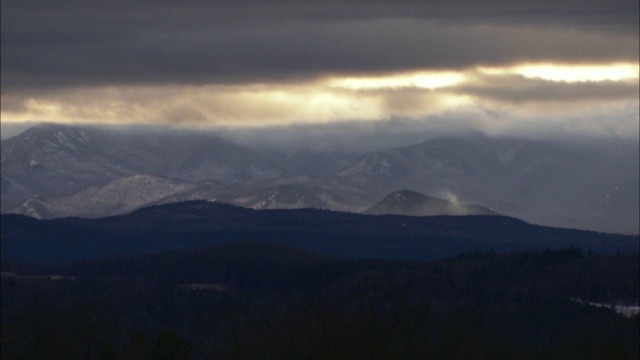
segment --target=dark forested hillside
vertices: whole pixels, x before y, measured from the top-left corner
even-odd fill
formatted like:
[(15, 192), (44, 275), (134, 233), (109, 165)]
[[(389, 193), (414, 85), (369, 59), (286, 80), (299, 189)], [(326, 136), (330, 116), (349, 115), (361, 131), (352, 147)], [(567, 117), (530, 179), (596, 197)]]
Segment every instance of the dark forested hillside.
[(455, 216), (411, 217), (394, 215), (376, 216), (307, 209), (285, 210), (253, 210), (212, 202), (196, 201), (145, 208), (127, 215), (97, 219), (66, 218), (53, 220), (39, 220), (17, 215), (2, 215), (1, 242), (3, 259), (20, 262), (37, 262), (97, 258), (109, 255), (144, 254), (173, 249), (196, 247), (238, 241), (252, 241), (285, 245), (326, 255), (347, 258), (374, 258), (420, 260), (435, 259), (464, 252), (494, 250), (504, 252), (575, 247), (600, 253), (637, 252), (639, 245), (638, 237), (535, 226), (513, 218), (498, 216)]
[(639, 303), (639, 254), (599, 255), (572, 248), (501, 255), (492, 251), (469, 253), (429, 262), (410, 262), (394, 260), (340, 260), (289, 248), (244, 242), (191, 250), (59, 264), (28, 265), (2, 262), (2, 359), (16, 359), (328, 359), (638, 359), (639, 316), (626, 317), (609, 308), (592, 306), (587, 302), (626, 305)]
[(259, 211), (211, 202), (197, 201), (145, 208), (127, 215), (96, 219), (67, 218), (45, 221), (17, 215), (2, 215), (1, 239), (2, 251), (2, 358), (13, 359), (413, 359), (634, 359), (638, 357), (639, 317), (624, 317), (609, 306), (639, 304), (638, 237), (535, 226), (513, 218), (498, 216), (457, 216), (411, 217), (395, 215), (374, 216), (309, 209)]

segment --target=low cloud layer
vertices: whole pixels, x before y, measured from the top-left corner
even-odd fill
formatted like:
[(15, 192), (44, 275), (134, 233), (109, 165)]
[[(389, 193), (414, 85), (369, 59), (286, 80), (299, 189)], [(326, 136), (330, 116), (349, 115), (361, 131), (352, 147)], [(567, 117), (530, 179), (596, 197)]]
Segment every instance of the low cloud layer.
[(289, 79), (330, 73), (381, 72), (430, 68), (459, 68), (480, 65), (499, 65), (525, 61), (602, 62), (638, 59), (638, 1), (550, 1), (534, 2), (462, 1), (458, 2), (380, 1), (369, 2), (273, 1), (260, 2), (196, 1), (167, 2), (147, 1), (27, 1), (9, 0), (2, 2), (2, 91), (34, 86), (117, 84), (198, 83), (231, 83)]
[[(80, 1), (8, 0), (2, 2), (2, 122), (37, 121), (259, 126), (354, 121), (381, 121), (399, 117), (425, 122), (443, 118), (467, 118), (469, 114), (501, 114), (501, 126), (476, 115), (471, 125), (488, 131), (525, 126), (535, 119), (540, 125), (563, 121), (567, 128), (575, 127), (569, 119), (583, 118), (581, 128), (601, 128), (588, 120), (608, 118), (609, 133), (624, 134), (637, 127), (638, 89), (638, 2), (625, 0), (553, 1), (426, 1), (290, 1), (276, 0), (256, 2), (242, 1)], [(613, 74), (616, 63), (637, 70), (620, 78), (586, 79), (577, 82), (531, 77), (511, 69), (528, 64), (549, 64), (556, 69), (595, 65)], [(367, 86), (349, 85), (348, 78)], [(443, 82), (431, 85), (439, 77)]]
[(637, 35), (618, 32), (601, 32), (588, 27), (565, 28), (556, 24), (536, 27), (507, 24), (475, 24), (458, 20), (443, 22), (430, 19), (401, 18), (308, 23), (297, 21), (220, 25), (177, 31), (141, 28), (122, 34), (91, 35), (82, 28), (75, 31), (23, 33), (11, 28), (2, 30), (2, 90), (82, 85), (223, 84), (306, 80), (329, 74), (364, 74), (425, 69), (462, 69), (479, 65), (500, 66), (521, 62), (551, 61), (568, 63), (628, 61), (638, 61)]

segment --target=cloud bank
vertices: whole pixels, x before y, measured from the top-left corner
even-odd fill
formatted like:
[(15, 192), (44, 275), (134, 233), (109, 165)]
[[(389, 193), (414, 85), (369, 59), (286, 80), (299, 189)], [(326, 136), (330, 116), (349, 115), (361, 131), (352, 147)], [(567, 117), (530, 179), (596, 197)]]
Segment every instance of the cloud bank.
[(401, 117), (419, 121), (477, 116), (469, 125), (492, 131), (528, 127), (531, 123), (580, 130), (637, 137), (638, 117), (638, 1), (552, 1), (412, 1), (233, 1), (78, 1), (2, 1), (2, 122), (43, 121), (76, 122), (196, 124), (255, 126), (336, 122), (349, 120), (378, 121)]

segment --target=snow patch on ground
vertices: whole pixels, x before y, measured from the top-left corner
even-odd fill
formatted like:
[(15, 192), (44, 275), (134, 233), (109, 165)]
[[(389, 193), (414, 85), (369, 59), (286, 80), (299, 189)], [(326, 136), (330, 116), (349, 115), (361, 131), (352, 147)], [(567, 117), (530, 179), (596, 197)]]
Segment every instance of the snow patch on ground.
[(617, 313), (627, 318), (629, 318), (640, 315), (640, 306), (636, 305), (622, 305), (610, 303), (601, 303), (595, 302), (585, 301), (579, 298), (574, 298), (573, 301), (580, 304), (583, 304), (600, 308), (606, 308), (614, 310)]

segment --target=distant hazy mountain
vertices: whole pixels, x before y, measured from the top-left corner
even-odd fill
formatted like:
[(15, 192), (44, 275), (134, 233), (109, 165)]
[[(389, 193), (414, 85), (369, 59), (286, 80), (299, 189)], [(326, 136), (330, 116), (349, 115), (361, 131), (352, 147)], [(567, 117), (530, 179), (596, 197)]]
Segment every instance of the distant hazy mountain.
[[(2, 141), (1, 189), (2, 193), (2, 213), (15, 209), (20, 213), (51, 217), (67, 214), (94, 216), (101, 214), (117, 214), (160, 201), (164, 202), (211, 198), (252, 208), (287, 208), (310, 207), (356, 212), (365, 211), (378, 200), (399, 189), (410, 189), (444, 199), (457, 199), (458, 203), (480, 204), (497, 212), (539, 224), (611, 232), (640, 233), (640, 165), (638, 142), (633, 140), (599, 140), (593, 143), (511, 138), (496, 138), (480, 135), (439, 137), (411, 146), (364, 154), (325, 147), (297, 145), (289, 150), (282, 144), (253, 149), (228, 142), (211, 133), (155, 127), (118, 128), (40, 124), (13, 138)], [(137, 175), (151, 176), (164, 179), (147, 183), (144, 187), (148, 194), (133, 202), (131, 196), (118, 207), (118, 191), (127, 194), (127, 181), (116, 182)], [(165, 186), (170, 179), (190, 183), (185, 189)], [(209, 180), (214, 181), (214, 188), (191, 186)], [(102, 194), (111, 194), (112, 200), (105, 201)]]
[(220, 199), (232, 204), (255, 209), (280, 209), (311, 208), (353, 212), (360, 212), (370, 206), (375, 200), (367, 195), (366, 191), (350, 185), (338, 178), (322, 178), (307, 176), (293, 176), (269, 181), (248, 183), (228, 187), (226, 192)]
[(351, 151), (344, 151), (340, 149), (323, 149), (319, 150), (313, 149), (296, 148), (277, 151), (271, 151), (268, 153), (281, 160), (292, 175), (304, 175), (318, 177), (330, 176), (350, 165), (354, 161), (364, 154), (360, 153), (355, 153)]
[(334, 209), (340, 207), (344, 207), (345, 200), (325, 190), (303, 184), (283, 184), (264, 189), (254, 193), (250, 193), (233, 199), (232, 203), (242, 206), (257, 209), (288, 209), (305, 208)]
[(466, 203), (483, 204), (500, 213), (542, 224), (615, 232), (637, 233), (639, 229), (639, 166), (638, 143), (631, 141), (604, 141), (592, 144), (555, 141), (539, 141), (509, 138), (491, 138), (484, 136), (436, 138), (414, 146), (367, 154), (336, 174), (355, 186), (369, 190), (371, 196), (380, 198), (399, 188), (409, 188), (443, 198), (455, 197)]
[(288, 209), (305, 208), (328, 209), (343, 211), (359, 212), (373, 201), (357, 189), (347, 188), (335, 181), (330, 181), (309, 177), (294, 177), (262, 182), (248, 182), (240, 184), (227, 185), (211, 180), (194, 183), (148, 175), (136, 175), (116, 179), (104, 185), (90, 187), (68, 196), (56, 197), (33, 196), (7, 213), (19, 214), (41, 219), (49, 219), (65, 217), (76, 217), (93, 218), (125, 214), (146, 206), (194, 200), (215, 200), (244, 207), (256, 209)]
[(205, 180), (213, 180), (232, 183), (253, 180), (263, 180), (276, 178), (286, 175), (286, 170), (278, 162), (263, 153), (227, 142), (208, 133), (189, 131), (168, 130), (156, 127), (131, 129), (84, 126), (71, 126), (52, 124), (40, 124), (15, 137), (2, 142), (2, 210), (6, 211), (19, 205), (31, 196), (56, 197), (70, 195), (92, 186), (101, 186), (115, 179), (135, 175), (151, 175), (194, 182)]
[(477, 205), (463, 204), (432, 197), (410, 190), (402, 190), (391, 194), (375, 205), (364, 212), (364, 214), (379, 215), (384, 215), (391, 214), (395, 215), (418, 216), (455, 215), (498, 215), (497, 213), (487, 208)]
[(91, 187), (71, 195), (57, 198), (34, 197), (29, 199), (17, 208), (11, 209), (10, 213), (21, 214), (40, 219), (47, 219), (65, 217), (75, 217), (94, 218), (128, 213), (139, 208), (150, 205), (199, 199), (215, 200), (221, 190), (222, 185), (214, 181), (209, 181), (197, 183), (190, 183), (174, 179), (169, 179), (148, 175), (135, 175), (114, 180), (102, 186)]

